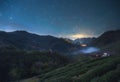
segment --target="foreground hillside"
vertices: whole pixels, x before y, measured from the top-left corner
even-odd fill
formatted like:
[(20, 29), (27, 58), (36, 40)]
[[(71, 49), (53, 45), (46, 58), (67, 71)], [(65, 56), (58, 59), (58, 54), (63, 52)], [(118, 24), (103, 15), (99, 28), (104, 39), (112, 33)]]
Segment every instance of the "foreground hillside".
[[(94, 46), (99, 48), (98, 52), (86, 54), (82, 53), (77, 53), (77, 55), (69, 55), (57, 54), (59, 53), (68, 51), (68, 52), (73, 50), (74, 48), (78, 48), (77, 52), (78, 50), (79, 52), (82, 48), (81, 46), (81, 48), (73, 44), (67, 40), (53, 37), (51, 36), (41, 36), (34, 34), (29, 33), (25, 31), (5, 32), (0, 32), (0, 78), (0, 82), (9, 82), (13, 81), (28, 82), (120, 82), (120, 53), (120, 37), (119, 39), (120, 30), (116, 31), (110, 31), (106, 32), (102, 35), (93, 41), (94, 45), (91, 46)], [(100, 56), (98, 59), (98, 55), (102, 55), (104, 52), (108, 53), (109, 57), (100, 58)], [(93, 58), (94, 53), (97, 56)], [(26, 79), (26, 78), (30, 78), (31, 79)], [(90, 46), (85, 46), (88, 47)]]
[(38, 75), (40, 75), (47, 72), (63, 66), (69, 63), (68, 59), (64, 56), (62, 56), (56, 53), (45, 52), (33, 51), (29, 52), (18, 50), (13, 49), (5, 50), (7, 49), (3, 50), (4, 49), (0, 50), (0, 82), (7, 82), (14, 81), (26, 78), (28, 78)]
[(120, 82), (120, 56), (114, 56), (110, 57), (102, 58), (98, 59), (94, 59), (86, 61), (79, 62), (65, 66), (66, 67), (59, 68), (55, 70), (42, 75), (40, 75), (40, 76), (25, 80), (21, 81), (22, 82)]

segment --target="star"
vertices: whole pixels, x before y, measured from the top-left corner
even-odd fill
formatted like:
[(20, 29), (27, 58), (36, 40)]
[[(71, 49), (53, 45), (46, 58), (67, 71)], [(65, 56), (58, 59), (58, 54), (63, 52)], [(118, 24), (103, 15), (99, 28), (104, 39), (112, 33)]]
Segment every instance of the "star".
[(10, 20), (13, 20), (13, 17), (9, 17)]
[[(20, 24), (24, 26), (25, 24), (25, 27), (20, 27), (16, 29), (18, 30), (22, 30), (33, 31), (36, 33), (48, 35), (52, 35), (57, 37), (57, 36), (61, 35), (61, 37), (66, 35), (66, 37), (74, 39), (81, 37), (90, 37), (87, 35), (94, 36), (98, 36), (105, 31), (115, 29), (120, 29), (120, 4), (119, 6), (120, 0), (109, 0), (111, 1), (105, 0), (92, 0), (94, 1), (86, 0), (0, 0), (0, 23), (1, 25), (1, 21), (4, 25), (11, 23), (16, 23)], [(44, 30), (43, 28), (44, 26)]]

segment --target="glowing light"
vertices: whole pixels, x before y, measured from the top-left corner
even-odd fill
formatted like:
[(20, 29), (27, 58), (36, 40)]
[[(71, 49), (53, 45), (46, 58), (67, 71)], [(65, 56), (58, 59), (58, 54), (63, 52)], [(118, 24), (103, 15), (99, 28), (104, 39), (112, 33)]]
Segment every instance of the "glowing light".
[(81, 44), (82, 47), (86, 47), (88, 45), (86, 44)]
[(57, 37), (61, 37), (68, 38), (74, 40), (78, 38), (86, 38), (91, 37), (95, 37), (95, 35), (93, 34), (83, 34), (77, 33), (79, 34), (74, 34), (66, 35), (62, 34)]
[(93, 37), (93, 35), (83, 34), (75, 34), (68, 36), (73, 39), (82, 38)]

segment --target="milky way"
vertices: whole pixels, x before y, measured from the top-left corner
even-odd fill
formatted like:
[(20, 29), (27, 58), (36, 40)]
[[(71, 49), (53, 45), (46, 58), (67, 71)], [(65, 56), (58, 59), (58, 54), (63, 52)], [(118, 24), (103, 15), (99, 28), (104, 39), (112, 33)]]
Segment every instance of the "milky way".
[(87, 35), (92, 36), (97, 36), (104, 32), (105, 31), (109, 30), (118, 29), (120, 28), (120, 1), (118, 0), (0, 0), (0, 30), (10, 31), (17, 30), (25, 30), (36, 33), (44, 35), (51, 35), (59, 37), (65, 37), (72, 38), (76, 36), (78, 36), (75, 38), (79, 38), (79, 36), (86, 36), (87, 38)]

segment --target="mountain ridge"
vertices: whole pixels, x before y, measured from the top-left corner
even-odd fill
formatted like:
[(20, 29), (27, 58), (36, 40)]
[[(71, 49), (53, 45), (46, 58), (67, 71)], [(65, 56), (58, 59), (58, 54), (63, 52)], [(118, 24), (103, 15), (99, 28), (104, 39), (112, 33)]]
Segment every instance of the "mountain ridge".
[(92, 42), (92, 45), (98, 46), (102, 47), (100, 46), (106, 46), (110, 44), (114, 43), (118, 41), (120, 41), (120, 36), (119, 38), (120, 34), (120, 29), (116, 30), (112, 30), (104, 32), (104, 33), (97, 38)]
[(20, 31), (8, 32), (0, 31), (0, 39), (1, 47), (4, 47), (10, 45), (8, 46), (13, 46), (17, 48), (28, 50), (47, 50), (51, 49), (58, 52), (68, 52), (69, 50), (69, 48), (72, 48), (76, 46), (74, 45), (73, 44), (68, 42), (65, 40), (61, 38), (53, 37), (55, 36), (46, 35), (42, 36), (44, 35), (39, 35), (27, 32), (28, 31)]

